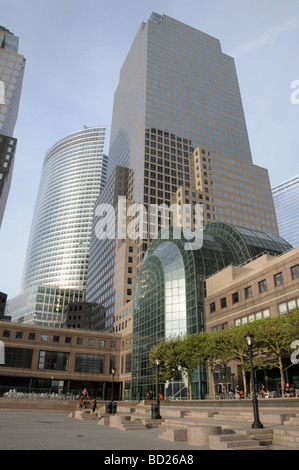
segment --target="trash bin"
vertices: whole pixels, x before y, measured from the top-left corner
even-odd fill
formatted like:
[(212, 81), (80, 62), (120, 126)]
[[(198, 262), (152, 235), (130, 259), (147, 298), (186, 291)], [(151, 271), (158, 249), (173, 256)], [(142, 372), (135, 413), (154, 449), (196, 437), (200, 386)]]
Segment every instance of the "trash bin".
[(109, 414), (113, 413), (112, 412), (112, 403), (110, 402), (106, 402), (106, 407), (105, 412)]
[(160, 408), (159, 404), (155, 403), (154, 402), (151, 406), (151, 419), (161, 419), (160, 412)]

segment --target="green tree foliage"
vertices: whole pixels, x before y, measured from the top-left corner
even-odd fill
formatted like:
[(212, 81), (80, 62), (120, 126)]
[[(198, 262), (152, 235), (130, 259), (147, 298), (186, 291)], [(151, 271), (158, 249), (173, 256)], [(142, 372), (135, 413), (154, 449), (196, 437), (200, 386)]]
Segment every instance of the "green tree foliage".
[(254, 335), (253, 352), (254, 369), (261, 369), (277, 367), (280, 371), (282, 391), (285, 386), (283, 359), (291, 356), (292, 350), (291, 345), (294, 340), (299, 340), (299, 308), (292, 313), (285, 316), (270, 317), (266, 319), (259, 320), (239, 326), (216, 332), (203, 332), (191, 335), (174, 337), (168, 339), (164, 338), (150, 353), (150, 365), (155, 368), (155, 360), (157, 356), (161, 359), (160, 380), (165, 381), (172, 379), (179, 380), (183, 372), (188, 378), (190, 400), (192, 399), (191, 386), (193, 371), (199, 366), (207, 366), (212, 384), (212, 390), (214, 395), (214, 370), (223, 370), (225, 379), (228, 364), (232, 361), (238, 361), (242, 369), (245, 397), (247, 394), (246, 373), (250, 368), (248, 348), (244, 336), (249, 332)]

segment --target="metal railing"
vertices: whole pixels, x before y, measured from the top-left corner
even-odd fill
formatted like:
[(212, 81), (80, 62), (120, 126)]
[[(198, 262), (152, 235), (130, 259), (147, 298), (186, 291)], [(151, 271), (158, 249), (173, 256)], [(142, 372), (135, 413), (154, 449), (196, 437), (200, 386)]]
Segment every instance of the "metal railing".
[(29, 392), (23, 391), (19, 391), (15, 389), (12, 389), (8, 391), (0, 391), (0, 395), (4, 398), (19, 399), (24, 399), (41, 400), (39, 399), (48, 400), (63, 400), (74, 401), (79, 400), (79, 392), (74, 393), (72, 392), (63, 393), (59, 392), (40, 390), (42, 391), (33, 391)]

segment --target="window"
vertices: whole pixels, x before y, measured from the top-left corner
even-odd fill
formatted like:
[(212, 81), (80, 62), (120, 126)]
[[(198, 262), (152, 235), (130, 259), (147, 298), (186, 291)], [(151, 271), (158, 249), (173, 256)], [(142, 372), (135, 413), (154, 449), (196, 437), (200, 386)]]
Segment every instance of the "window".
[(65, 337), (65, 342), (66, 344), (70, 344), (71, 342), (71, 337)]
[(100, 347), (105, 347), (105, 340), (100, 340), (99, 343)]
[(55, 370), (59, 370), (66, 371), (68, 366), (68, 362), (69, 354), (67, 353), (52, 351), (40, 351), (39, 355), (38, 368), (38, 369)]
[(22, 339), (23, 337), (23, 332), (17, 331), (16, 334), (16, 339)]
[(283, 284), (283, 282), (282, 273), (280, 273), (282, 272), (278, 273), (275, 275), (274, 276), (274, 282), (275, 286), (278, 286)]
[(238, 318), (234, 320), (235, 326), (238, 326), (243, 325), (249, 322), (251, 322), (257, 320), (261, 320), (262, 318), (266, 318), (270, 317), (270, 312), (269, 308), (265, 309), (265, 310), (253, 313), (240, 318)]
[(42, 334), (41, 337), (41, 341), (45, 342), (46, 341), (48, 340), (48, 335), (46, 334)]
[(83, 343), (83, 338), (77, 338), (77, 345), (82, 345)]
[(278, 306), (279, 314), (282, 315), (286, 314), (288, 311), (286, 302), (282, 303), (281, 302)]
[(292, 279), (294, 279), (299, 278), (299, 264), (291, 268)]
[(299, 309), (299, 296), (297, 299), (293, 299), (288, 301), (283, 302), (279, 304), (278, 305), (278, 311), (280, 315), (283, 315), (288, 313), (292, 313), (295, 308), (298, 307)]
[(125, 373), (130, 373), (131, 371), (131, 354), (129, 354), (125, 356)]
[(221, 299), (220, 298), (220, 302), (221, 308), (225, 308), (227, 306), (226, 297), (225, 297)]
[(234, 293), (232, 295), (232, 303), (234, 304), (239, 302), (239, 297), (238, 292)]
[(210, 305), (210, 313), (212, 313), (216, 311), (215, 301), (214, 303), (213, 301)]
[(252, 286), (247, 286), (249, 287), (246, 287), (244, 291), (245, 291), (245, 299), (251, 298), (252, 296)]
[(31, 340), (35, 340), (35, 333), (29, 333), (28, 335), (28, 339)]
[(10, 336), (10, 330), (4, 330), (3, 333), (3, 337), (9, 338)]
[(58, 343), (59, 343), (59, 341), (60, 337), (56, 335), (54, 335), (53, 338), (53, 342)]
[(104, 371), (104, 357), (103, 355), (81, 354), (76, 354), (75, 368), (75, 372), (103, 373)]
[(89, 339), (88, 342), (89, 347), (90, 346), (94, 346), (94, 339)]
[(5, 366), (8, 367), (31, 368), (32, 361), (33, 351), (32, 349), (28, 349), (14, 348), (6, 347), (5, 350)]
[(263, 280), (258, 283), (259, 287), (259, 292), (262, 293), (266, 291), (267, 291), (267, 287), (266, 280)]

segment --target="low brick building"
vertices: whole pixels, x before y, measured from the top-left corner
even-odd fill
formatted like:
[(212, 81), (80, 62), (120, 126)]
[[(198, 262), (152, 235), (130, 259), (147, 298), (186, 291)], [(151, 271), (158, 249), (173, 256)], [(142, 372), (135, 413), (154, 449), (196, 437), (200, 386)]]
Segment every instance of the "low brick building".
[(120, 352), (122, 338), (120, 334), (62, 328), (44, 327), (35, 325), (10, 322), (0, 322), (0, 334), (1, 346), (5, 348), (5, 364), (0, 364), (0, 391), (2, 392), (12, 389), (27, 391), (39, 391), (60, 392), (64, 394), (78, 394), (85, 386), (91, 395), (95, 394), (101, 399), (110, 399), (112, 386), (112, 367), (116, 370), (114, 378), (114, 399), (121, 399), (124, 387), (120, 378), (121, 374), (121, 356)]
[[(206, 296), (205, 300), (206, 322), (206, 331), (215, 331), (248, 323), (260, 319), (289, 313), (299, 306), (299, 248), (295, 248), (277, 256), (266, 253), (242, 265), (231, 265), (217, 272), (206, 279)], [(238, 380), (242, 381), (236, 364), (231, 370), (236, 385)], [(294, 381), (299, 380), (299, 370), (297, 366), (297, 372), (293, 369), (289, 371), (289, 379)], [(220, 390), (223, 381), (220, 372), (216, 378), (218, 386), (216, 392)], [(228, 380), (229, 385), (233, 386), (232, 380)], [(265, 376), (263, 382), (267, 381), (269, 377)]]

